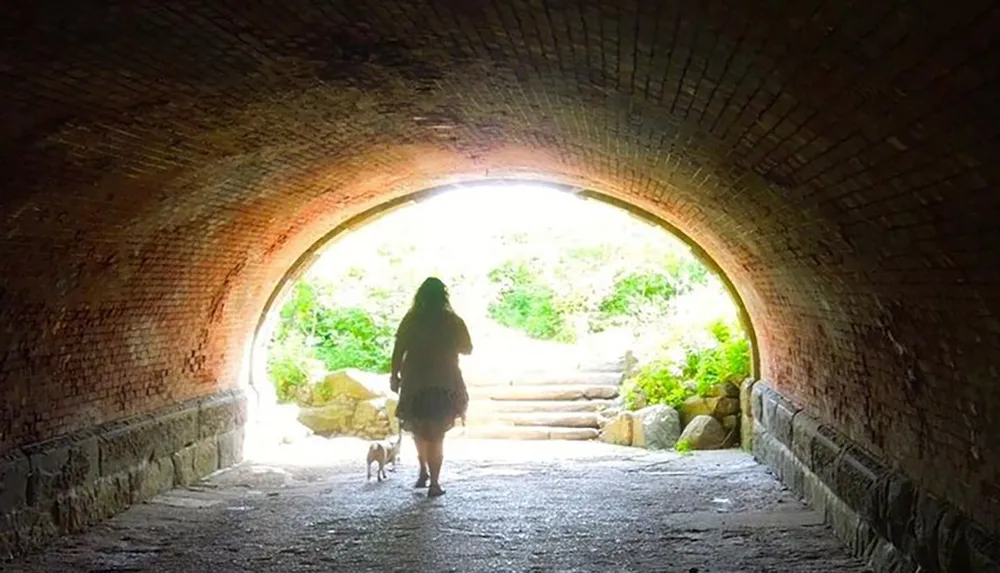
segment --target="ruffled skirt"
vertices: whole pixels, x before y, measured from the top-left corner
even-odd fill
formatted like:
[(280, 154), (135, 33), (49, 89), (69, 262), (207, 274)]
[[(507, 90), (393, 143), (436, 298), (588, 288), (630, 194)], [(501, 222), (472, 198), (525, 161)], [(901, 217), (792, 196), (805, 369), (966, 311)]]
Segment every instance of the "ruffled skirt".
[(396, 410), (402, 429), (412, 433), (419, 438), (431, 441), (441, 440), (448, 430), (454, 427), (455, 420), (465, 415), (469, 400), (467, 390), (463, 387), (450, 389), (438, 387), (421, 388), (408, 392), (404, 388), (400, 396), (400, 400)]

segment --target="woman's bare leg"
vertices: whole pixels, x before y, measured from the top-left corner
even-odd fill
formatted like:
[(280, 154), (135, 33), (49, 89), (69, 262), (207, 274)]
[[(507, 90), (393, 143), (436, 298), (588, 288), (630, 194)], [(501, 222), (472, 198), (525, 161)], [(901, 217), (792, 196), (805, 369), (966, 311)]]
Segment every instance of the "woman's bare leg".
[(428, 442), (415, 435), (414, 436), (414, 441), (416, 448), (420, 471), (415, 487), (420, 488), (427, 487), (427, 481), (429, 477), (428, 464)]
[(439, 480), (440, 473), (443, 462), (443, 436), (432, 441), (427, 442), (427, 459), (429, 468), (430, 482), (428, 496), (435, 497), (444, 493), (444, 490), (440, 487)]

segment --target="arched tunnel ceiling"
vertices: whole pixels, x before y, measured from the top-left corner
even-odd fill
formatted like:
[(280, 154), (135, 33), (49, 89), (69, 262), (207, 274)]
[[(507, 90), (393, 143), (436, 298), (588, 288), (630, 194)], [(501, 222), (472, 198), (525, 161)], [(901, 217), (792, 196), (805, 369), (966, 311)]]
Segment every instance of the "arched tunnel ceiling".
[(735, 282), (752, 315), (761, 346), (764, 374), (778, 389), (984, 522), (998, 523), (1000, 401), (994, 397), (1000, 341), (997, 124), (1000, 13), (992, 2), (706, 1), (377, 1), (194, 2), (179, 0), (67, 5), (39, 2), (7, 7), (0, 28), (0, 167), (3, 171), (0, 306), (0, 450), (237, 384), (248, 337), (271, 290), (299, 253), (337, 222), (384, 199), (446, 181), (496, 175), (533, 176), (597, 188), (660, 215), (699, 242)]

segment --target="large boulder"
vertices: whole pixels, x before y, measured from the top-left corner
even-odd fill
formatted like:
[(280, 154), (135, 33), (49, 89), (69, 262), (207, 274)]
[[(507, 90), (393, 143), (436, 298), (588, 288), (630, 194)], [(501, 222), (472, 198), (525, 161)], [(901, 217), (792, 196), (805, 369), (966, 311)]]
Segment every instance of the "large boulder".
[(723, 427), (727, 434), (728, 435), (739, 425), (740, 421), (740, 417), (737, 415), (730, 415), (724, 417), (720, 420)]
[(301, 406), (297, 420), (316, 434), (324, 437), (348, 434), (352, 425), (352, 421), (358, 402), (351, 399), (342, 398), (332, 400), (320, 406)]
[(726, 434), (720, 422), (711, 416), (705, 415), (699, 415), (694, 418), (685, 428), (678, 441), (687, 443), (691, 449), (698, 450), (707, 450), (718, 449), (724, 446), (726, 439)]
[(693, 396), (686, 399), (679, 408), (682, 428), (688, 426), (695, 417), (706, 415), (711, 416), (715, 408), (715, 398), (705, 398), (698, 396)]
[(340, 398), (349, 398), (355, 400), (369, 400), (374, 398), (387, 397), (390, 393), (388, 376), (368, 373), (349, 368), (329, 373), (318, 385), (324, 387), (313, 390), (314, 401), (317, 394), (325, 394), (332, 400)]
[(353, 369), (344, 369), (327, 374), (319, 383), (308, 387), (308, 392), (303, 390), (299, 397), (307, 398), (300, 402), (298, 421), (314, 433), (325, 437), (349, 435), (372, 439), (381, 439), (398, 432), (399, 428), (395, 413), (398, 401), (394, 393), (390, 393), (387, 376), (367, 373)]
[(673, 448), (680, 435), (680, 417), (677, 411), (667, 405), (653, 405), (637, 411), (633, 414), (632, 441), (632, 446), (650, 449), (669, 449)]
[(684, 428), (696, 417), (704, 415), (711, 416), (719, 420), (731, 415), (740, 413), (740, 402), (739, 398), (724, 396), (706, 397), (692, 396), (685, 400), (680, 407), (681, 423)]
[(728, 416), (735, 415), (740, 413), (740, 401), (738, 397), (731, 397), (727, 396), (717, 398), (713, 416), (720, 420)]
[(394, 418), (396, 399), (376, 398), (368, 400), (353, 400), (341, 397), (319, 406), (301, 408), (297, 420), (318, 435), (326, 437), (345, 435), (351, 435), (371, 439), (381, 439), (398, 432), (398, 421)]
[(633, 414), (630, 412), (621, 412), (612, 420), (603, 426), (598, 436), (598, 440), (610, 444), (625, 446), (632, 446), (633, 422)]
[(385, 399), (385, 412), (388, 419), (389, 427), (389, 435), (395, 435), (399, 433), (399, 420), (396, 416), (396, 411), (398, 404), (398, 399), (394, 397), (390, 397)]
[(353, 415), (351, 421), (351, 432), (368, 438), (371, 431), (377, 429), (379, 419), (379, 414), (384, 413), (385, 403), (385, 399), (379, 398), (375, 398), (370, 400), (364, 400), (358, 401)]
[(708, 395), (714, 397), (719, 397), (740, 398), (740, 387), (730, 381), (715, 384), (708, 390)]
[(312, 405), (314, 402), (314, 389), (316, 388), (316, 384), (309, 383), (311, 384), (305, 384), (297, 387), (293, 390), (294, 402), (299, 405), (304, 406)]

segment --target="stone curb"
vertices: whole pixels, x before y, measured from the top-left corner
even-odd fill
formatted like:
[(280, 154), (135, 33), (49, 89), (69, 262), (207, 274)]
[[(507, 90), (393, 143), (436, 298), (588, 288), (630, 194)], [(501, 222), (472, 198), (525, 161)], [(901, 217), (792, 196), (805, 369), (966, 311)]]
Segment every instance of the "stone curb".
[(243, 450), (243, 427), (246, 423), (247, 399), (241, 390), (227, 390), (210, 396), (177, 403), (158, 411), (114, 421), (69, 435), (11, 450), (0, 456), (0, 560), (8, 559), (40, 547), (58, 535), (75, 532), (175, 487), (191, 484), (221, 468), (240, 463)]
[(972, 573), (1000, 571), (1000, 544), (976, 524), (942, 501), (920, 490), (902, 474), (883, 465), (870, 454), (783, 397), (764, 382), (752, 384), (750, 398), (754, 419), (753, 452), (756, 459), (769, 467), (797, 494), (815, 509), (821, 511), (838, 536), (860, 557), (866, 559), (875, 570), (896, 573), (953, 572)]

